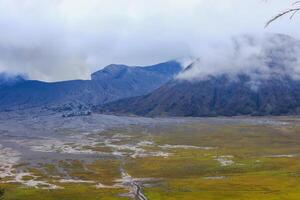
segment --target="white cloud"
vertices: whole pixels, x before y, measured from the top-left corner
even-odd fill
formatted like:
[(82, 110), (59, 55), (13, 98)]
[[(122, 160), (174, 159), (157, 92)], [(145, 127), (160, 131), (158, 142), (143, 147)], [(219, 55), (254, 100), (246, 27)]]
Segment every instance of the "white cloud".
[(258, 37), (255, 35), (246, 35), (235, 37), (228, 41), (206, 49), (192, 65), (180, 74), (178, 75), (178, 79), (188, 80), (192, 81), (197, 80), (206, 80), (213, 76), (213, 77), (225, 75), (228, 76), (234, 80), (241, 75), (246, 75), (250, 76), (251, 80), (256, 83), (274, 76), (280, 77), (284, 76), (288, 76), (294, 79), (300, 80), (300, 41), (286, 35), (276, 34), (268, 34)]
[(0, 71), (7, 71), (25, 73), (31, 78), (51, 81), (75, 78), (89, 78), (89, 73), (111, 63), (122, 63), (130, 65), (145, 65), (176, 58), (191, 57), (198, 57), (210, 44), (225, 40), (233, 35), (248, 33), (261, 34), (265, 32), (279, 32), (296, 36), (300, 34), (298, 26), (300, 20), (296, 17), (293, 21), (282, 19), (274, 23), (269, 29), (264, 29), (265, 22), (272, 16), (282, 9), (288, 6), (289, 2), (280, 0), (274, 0), (267, 3), (260, 0), (164, 0), (88, 0), (22, 0), (0, 0), (0, 25), (1, 29), (0, 46)]

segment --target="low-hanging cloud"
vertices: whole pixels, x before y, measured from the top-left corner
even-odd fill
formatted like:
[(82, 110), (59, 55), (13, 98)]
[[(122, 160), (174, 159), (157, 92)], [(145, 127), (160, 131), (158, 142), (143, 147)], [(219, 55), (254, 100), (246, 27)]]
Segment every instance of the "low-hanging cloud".
[(237, 79), (241, 75), (248, 75), (254, 83), (274, 77), (291, 77), (289, 78), (300, 80), (300, 41), (286, 35), (276, 34), (267, 34), (259, 37), (254, 35), (246, 35), (234, 37), (226, 43), (220, 43), (216, 46), (213, 46), (202, 53), (203, 54), (176, 78), (180, 79), (193, 81), (210, 79), (212, 77), (216, 77), (225, 75), (233, 80)]
[(90, 73), (111, 63), (122, 63), (130, 65), (146, 65), (177, 58), (199, 57), (212, 43), (218, 43), (227, 39), (234, 35), (250, 32), (256, 34), (261, 34), (265, 32), (281, 32), (296, 36), (300, 33), (297, 27), (299, 19), (295, 18), (293, 22), (282, 18), (267, 29), (263, 28), (266, 21), (279, 11), (287, 6), (288, 2), (280, 0), (269, 1), (265, 3), (260, 0), (226, 0), (222, 1), (214, 0), (190, 0), (186, 1), (178, 0), (155, 0), (151, 1), (145, 0), (80, 0), (76, 1), (72, 0), (0, 0), (0, 25), (1, 29), (0, 46), (0, 72), (5, 71), (15, 73), (28, 74), (29, 78), (50, 81), (62, 80), (79, 78), (88, 79)]

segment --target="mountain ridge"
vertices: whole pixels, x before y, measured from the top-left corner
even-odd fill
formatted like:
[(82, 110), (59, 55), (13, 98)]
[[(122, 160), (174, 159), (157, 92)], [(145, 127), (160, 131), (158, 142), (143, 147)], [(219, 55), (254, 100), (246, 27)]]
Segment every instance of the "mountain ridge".
[[(120, 67), (120, 65), (114, 65), (117, 71), (117, 73), (109, 67), (98, 71), (91, 75), (91, 80), (74, 80), (50, 83), (34, 80), (26, 80), (12, 84), (6, 85), (0, 88), (0, 110), (16, 110), (37, 107), (41, 107), (58, 110), (68, 110), (75, 109), (78, 107), (89, 107), (93, 105), (100, 104), (122, 98), (133, 96), (139, 96), (150, 92), (157, 88), (171, 79), (181, 70), (181, 65), (175, 61), (171, 61), (151, 66), (151, 68), (163, 68), (165, 67), (169, 69), (168, 73), (164, 74), (157, 72), (148, 71), (148, 67)], [(118, 71), (122, 71), (123, 75), (119, 77)]]
[(253, 90), (248, 82), (244, 80), (235, 81), (231, 81), (224, 77), (217, 77), (204, 81), (200, 81), (196, 83), (182, 80), (178, 81), (172, 81), (164, 85), (150, 94), (138, 97), (134, 97), (111, 102), (95, 108), (95, 112), (99, 112), (109, 114), (129, 114), (152, 117), (161, 116), (172, 116), (211, 117), (218, 116), (265, 115), (275, 115), (300, 114), (300, 81), (295, 81), (288, 78), (283, 80), (279, 79), (265, 80), (258, 90)]
[(95, 107), (94, 111), (97, 112), (113, 114), (129, 114), (152, 117), (161, 116), (187, 116), (198, 117), (221, 116), (258, 115), (290, 115), (300, 114), (300, 59), (300, 42), (292, 37), (274, 34), (276, 35), (268, 35), (261, 40), (257, 40), (250, 37), (243, 37), (233, 40), (233, 49), (225, 49), (221, 55), (215, 55), (207, 60), (206, 58), (198, 59), (184, 70), (173, 80), (163, 85), (149, 94), (138, 97), (123, 99)]

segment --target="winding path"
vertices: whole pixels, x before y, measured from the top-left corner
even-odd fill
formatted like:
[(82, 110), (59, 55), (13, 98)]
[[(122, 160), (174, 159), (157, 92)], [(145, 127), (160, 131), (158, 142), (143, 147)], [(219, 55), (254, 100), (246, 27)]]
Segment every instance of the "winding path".
[(122, 178), (121, 180), (120, 178), (121, 185), (125, 186), (124, 187), (129, 189), (129, 194), (136, 200), (148, 200), (144, 194), (142, 192), (142, 188), (141, 184), (137, 181), (137, 179), (132, 178), (125, 170), (122, 163), (121, 167), (120, 165), (120, 170)]
[(140, 185), (135, 182), (132, 183), (134, 188), (135, 193), (135, 197), (139, 200), (147, 200), (147, 199), (143, 193), (142, 194), (142, 189)]

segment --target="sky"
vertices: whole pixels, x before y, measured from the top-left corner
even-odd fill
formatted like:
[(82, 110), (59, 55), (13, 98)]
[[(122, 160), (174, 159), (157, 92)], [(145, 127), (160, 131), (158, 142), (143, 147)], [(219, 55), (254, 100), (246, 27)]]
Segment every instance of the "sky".
[(300, 17), (295, 16), (293, 20), (283, 18), (273, 23), (268, 28), (264, 28), (265, 23), (273, 16), (285, 9), (290, 7), (293, 1), (285, 0), (187, 0), (57, 0), (0, 0), (0, 72), (17, 73), (25, 74), (31, 79), (36, 79), (46, 81), (59, 81), (73, 79), (89, 79), (91, 73), (112, 63), (143, 66), (175, 59), (182, 61), (188, 61), (196, 58), (209, 48), (223, 41), (228, 40), (234, 36), (245, 34), (261, 35), (267, 33), (280, 33), (290, 35), (300, 40)]

